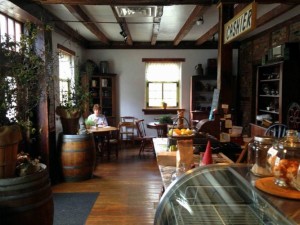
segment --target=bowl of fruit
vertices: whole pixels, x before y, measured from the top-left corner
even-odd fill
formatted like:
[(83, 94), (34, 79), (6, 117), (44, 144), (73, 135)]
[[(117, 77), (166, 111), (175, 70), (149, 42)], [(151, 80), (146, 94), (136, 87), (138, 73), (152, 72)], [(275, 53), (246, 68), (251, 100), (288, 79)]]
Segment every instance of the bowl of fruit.
[(194, 131), (188, 128), (180, 128), (182, 129), (176, 128), (171, 128), (168, 132), (168, 137), (178, 139), (189, 139), (194, 137), (195, 136)]

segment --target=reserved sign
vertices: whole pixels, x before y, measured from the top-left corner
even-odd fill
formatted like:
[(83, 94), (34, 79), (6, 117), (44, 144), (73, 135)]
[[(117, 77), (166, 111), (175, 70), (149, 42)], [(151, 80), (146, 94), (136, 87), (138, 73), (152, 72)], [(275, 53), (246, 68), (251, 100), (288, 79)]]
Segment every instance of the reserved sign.
[(256, 3), (254, 2), (245, 7), (245, 8), (229, 21), (224, 25), (224, 42), (225, 44), (246, 33), (254, 29), (256, 25), (256, 14), (257, 10), (256, 9)]

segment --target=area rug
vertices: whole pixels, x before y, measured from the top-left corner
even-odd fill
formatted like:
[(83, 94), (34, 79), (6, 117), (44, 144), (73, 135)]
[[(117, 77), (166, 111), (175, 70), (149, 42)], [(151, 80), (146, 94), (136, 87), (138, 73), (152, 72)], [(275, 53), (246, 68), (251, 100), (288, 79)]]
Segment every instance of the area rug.
[(89, 214), (100, 192), (93, 192), (91, 193), (53, 193), (54, 209), (54, 221), (53, 225), (84, 225)]

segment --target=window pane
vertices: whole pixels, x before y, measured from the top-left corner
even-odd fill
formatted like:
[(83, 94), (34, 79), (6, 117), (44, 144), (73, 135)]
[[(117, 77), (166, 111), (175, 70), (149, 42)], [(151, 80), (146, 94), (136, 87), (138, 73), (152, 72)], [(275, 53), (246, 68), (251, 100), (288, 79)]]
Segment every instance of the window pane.
[(15, 36), (14, 21), (12, 19), (8, 18), (8, 35), (14, 40), (15, 40)]
[(171, 62), (173, 63), (147, 63), (146, 66), (146, 80), (154, 82), (155, 81), (162, 82), (179, 81), (180, 77), (181, 69), (181, 63), (175, 63)]
[(162, 83), (149, 83), (148, 87), (149, 101), (149, 106), (161, 106), (162, 98)]
[(1, 42), (5, 41), (5, 35), (7, 32), (7, 24), (6, 20), (7, 21), (4, 15), (0, 14), (0, 28)]
[(19, 42), (21, 37), (21, 32), (22, 32), (21, 28), (21, 24), (16, 22), (15, 25), (15, 37), (17, 42)]
[(163, 90), (163, 101), (167, 103), (169, 107), (170, 106), (174, 106), (173, 107), (177, 106), (177, 83), (164, 83)]
[(65, 52), (66, 51), (60, 51), (59, 54), (59, 76), (60, 84), (59, 82), (60, 96), (60, 103), (64, 105), (67, 103), (73, 104), (70, 102), (71, 98), (70, 94), (72, 90), (71, 89), (74, 85), (75, 81), (74, 80), (74, 73), (75, 75), (74, 66), (74, 56)]

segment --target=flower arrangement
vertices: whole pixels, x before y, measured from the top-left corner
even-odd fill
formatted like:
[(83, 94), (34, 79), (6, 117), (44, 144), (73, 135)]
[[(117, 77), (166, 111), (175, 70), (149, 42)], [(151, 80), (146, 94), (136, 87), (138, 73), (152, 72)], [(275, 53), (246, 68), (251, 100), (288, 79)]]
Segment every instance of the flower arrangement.
[(32, 159), (28, 153), (21, 152), (17, 155), (17, 159), (16, 170), (18, 176), (24, 176), (35, 173), (41, 169), (40, 162), (40, 157), (33, 159)]

